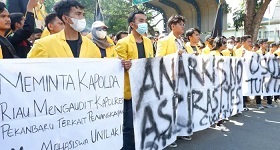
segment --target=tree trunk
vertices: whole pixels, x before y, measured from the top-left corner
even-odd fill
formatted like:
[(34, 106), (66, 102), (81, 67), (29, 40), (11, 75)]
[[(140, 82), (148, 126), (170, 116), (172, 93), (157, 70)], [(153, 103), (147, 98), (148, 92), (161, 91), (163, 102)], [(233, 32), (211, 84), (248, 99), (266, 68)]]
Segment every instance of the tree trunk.
[(264, 0), (264, 2), (258, 10), (256, 13), (256, 0), (246, 0), (245, 3), (245, 14), (244, 25), (244, 29), (245, 35), (251, 35), (252, 37), (252, 41), (255, 42), (256, 42), (257, 38), (258, 38), (258, 34), (260, 26), (261, 23), (266, 10), (268, 6), (271, 1), (272, 0)]

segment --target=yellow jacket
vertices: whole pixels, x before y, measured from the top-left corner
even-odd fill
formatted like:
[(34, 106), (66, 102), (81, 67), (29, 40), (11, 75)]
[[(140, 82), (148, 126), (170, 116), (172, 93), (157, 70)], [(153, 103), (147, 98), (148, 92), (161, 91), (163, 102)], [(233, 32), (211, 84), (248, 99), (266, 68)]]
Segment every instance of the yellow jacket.
[[(194, 54), (194, 51), (190, 44), (190, 42), (187, 42), (185, 46), (186, 50), (188, 54)], [(196, 46), (196, 48), (198, 52), (198, 54), (201, 54), (201, 50)]]
[[(66, 41), (65, 33), (63, 29), (61, 32), (51, 35), (42, 39), (36, 40), (32, 48), (28, 54), (27, 58), (72, 58), (74, 57), (69, 45)], [(81, 36), (81, 40), (82, 42), (80, 50), (80, 54), (79, 57), (82, 58), (100, 58), (101, 54), (98, 47), (90, 40), (88, 38)]]
[(279, 48), (273, 53), (276, 54), (279, 58), (280, 56), (280, 49)]
[(266, 49), (263, 53), (262, 49), (260, 49), (255, 52), (262, 55), (265, 55), (267, 53)]
[[(117, 53), (115, 49), (115, 45), (112, 39), (108, 36), (106, 36), (108, 43), (110, 43), (111, 46), (107, 48), (106, 49), (106, 58), (113, 58), (118, 57)], [(87, 35), (85, 36), (91, 40), (92, 40), (92, 34), (90, 33)]]
[(222, 55), (221, 54), (218, 50), (214, 50), (210, 51), (210, 54), (208, 55), (220, 56), (224, 56)]
[(235, 50), (236, 57), (243, 57), (244, 50), (245, 52), (246, 50), (242, 45), (240, 48)]
[[(119, 57), (125, 60), (134, 59), (139, 59), (138, 56), (138, 51), (135, 40), (134, 36), (131, 34), (128, 35), (128, 36), (118, 41), (117, 45), (116, 46), (116, 51)], [(151, 42), (149, 38), (142, 36), (145, 50), (145, 54), (146, 58), (152, 58), (153, 56), (153, 47)], [(129, 79), (129, 75), (127, 71), (125, 71), (125, 75), (124, 80), (125, 78), (124, 85), (124, 99), (131, 99), (131, 92)]]
[(207, 47), (203, 48), (201, 54), (204, 55), (209, 55), (211, 50), (209, 46), (205, 46)]
[(42, 33), (40, 38), (43, 38), (50, 35), (50, 33), (48, 29), (46, 28), (48, 27), (45, 27)]
[(157, 42), (157, 48), (156, 57), (161, 56), (165, 56), (169, 54), (172, 54), (177, 52), (177, 47), (175, 42), (176, 38), (173, 34), (172, 31), (168, 36), (161, 39)]
[(234, 50), (231, 51), (228, 49), (222, 51), (223, 56), (234, 56), (235, 58), (236, 54)]

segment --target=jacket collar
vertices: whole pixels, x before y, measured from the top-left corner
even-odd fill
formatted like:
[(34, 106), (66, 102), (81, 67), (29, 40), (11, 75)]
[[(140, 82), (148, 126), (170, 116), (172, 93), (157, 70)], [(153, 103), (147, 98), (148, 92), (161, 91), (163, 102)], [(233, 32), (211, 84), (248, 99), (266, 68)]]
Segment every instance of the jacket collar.
[[(63, 45), (64, 49), (68, 56), (73, 56), (73, 54), (71, 50), (70, 47), (66, 41), (65, 31), (63, 30), (61, 31), (58, 33), (57, 32), (57, 37), (62, 40), (65, 41)], [(83, 40), (83, 39), (80, 33), (78, 34), (79, 38), (78, 36), (78, 40), (77, 51), (79, 57), (81, 49), (81, 48)], [(69, 50), (70, 49), (70, 52)]]
[(173, 33), (174, 32), (170, 32), (168, 36), (173, 40), (177, 39), (176, 38)]

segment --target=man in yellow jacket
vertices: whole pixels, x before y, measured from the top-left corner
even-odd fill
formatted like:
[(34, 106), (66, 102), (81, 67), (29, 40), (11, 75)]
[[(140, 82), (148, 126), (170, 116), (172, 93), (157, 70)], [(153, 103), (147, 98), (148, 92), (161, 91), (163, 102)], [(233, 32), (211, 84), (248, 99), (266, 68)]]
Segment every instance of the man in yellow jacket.
[(58, 18), (56, 13), (52, 13), (48, 14), (45, 18), (45, 27), (41, 36), (41, 38), (43, 38), (50, 35), (57, 33), (64, 29), (65, 27), (64, 23)]
[(222, 51), (223, 56), (236, 56), (236, 54), (234, 48), (235, 44), (234, 46), (235, 41), (234, 41), (233, 37), (229, 37), (227, 40), (226, 47), (227, 45), (227, 49)]
[[(241, 42), (242, 44), (240, 48), (235, 50), (236, 57), (243, 57), (246, 52), (251, 50), (252, 46), (252, 37), (249, 35), (245, 35), (241, 37)], [(248, 111), (249, 110), (247, 106), (246, 107), (246, 103), (247, 97), (245, 96), (243, 96), (243, 107), (244, 111)]]
[(211, 48), (212, 50), (213, 41), (214, 39), (210, 36), (212, 35), (207, 35), (205, 38), (205, 43), (206, 47), (202, 49), (201, 55), (202, 53), (202, 55), (206, 55), (210, 54)]
[(165, 56), (169, 54), (172, 54), (177, 52), (182, 51), (186, 52), (183, 39), (182, 39), (181, 35), (184, 34), (185, 26), (185, 18), (182, 16), (178, 15), (174, 15), (170, 17), (168, 21), (168, 26), (171, 31), (172, 31), (168, 36), (163, 38), (158, 41), (157, 45), (157, 49), (156, 56)]
[(90, 33), (86, 36), (94, 42), (92, 43), (95, 43), (99, 49), (101, 54), (101, 58), (115, 58), (118, 56), (116, 51), (115, 50), (115, 45), (112, 39), (111, 40), (109, 36), (107, 36), (107, 30), (108, 28), (103, 22), (99, 21), (95, 21), (92, 25), (92, 29), (91, 33)]
[(277, 48), (274, 53), (276, 56), (280, 57), (280, 46), (278, 45), (280, 45), (277, 41), (277, 43), (275, 43)]
[(186, 36), (189, 42), (186, 43), (186, 49), (188, 54), (193, 54), (197, 55), (201, 54), (201, 52), (199, 48), (197, 46), (200, 41), (200, 35), (201, 31), (197, 28), (190, 28), (190, 29), (186, 31)]
[(241, 40), (242, 44), (240, 48), (235, 50), (236, 56), (239, 57), (243, 57), (244, 53), (246, 53), (246, 51), (250, 51), (252, 46), (252, 39), (250, 35), (245, 35), (241, 37)]
[(258, 42), (258, 43), (260, 47), (260, 49), (255, 52), (259, 54), (261, 55), (265, 55), (267, 52), (268, 45), (267, 40), (268, 39), (260, 39)]
[[(144, 12), (140, 11), (138, 11), (129, 15), (128, 19), (128, 23), (131, 30), (131, 34), (130, 34), (126, 37), (118, 41), (117, 45), (116, 46), (116, 50), (119, 57), (125, 60), (138, 59), (145, 58), (149, 58), (153, 57), (153, 49), (151, 41), (146, 37), (141, 35), (144, 35), (147, 31), (148, 26), (146, 22), (147, 18)], [(122, 150), (134, 150), (135, 148), (133, 122), (132, 99), (129, 79), (129, 75), (127, 71), (129, 68), (125, 67), (126, 71), (125, 72), (124, 98), (124, 111), (123, 116), (124, 114), (123, 133), (123, 146)]]
[[(63, 21), (65, 25), (65, 29), (58, 33), (41, 39), (35, 42), (34, 45), (28, 55), (28, 58), (54, 58), (58, 57), (63, 58), (71, 58), (75, 57), (86, 58), (100, 58), (101, 56), (100, 52), (97, 46), (86, 37), (82, 37), (80, 33), (86, 26), (86, 21), (84, 15), (84, 8), (78, 1), (74, 0), (66, 0), (64, 1), (60, 1), (55, 4), (54, 9), (58, 17)], [(71, 3), (71, 5), (68, 4)]]
[[(169, 28), (172, 32), (167, 36), (159, 40), (157, 44), (157, 49), (156, 56), (165, 56), (169, 54), (173, 54), (177, 52), (178, 53), (180, 54), (187, 51), (184, 45), (184, 41), (181, 36), (183, 33), (184, 35), (185, 26), (185, 22), (186, 22), (184, 17), (179, 15), (174, 15), (170, 17), (168, 21), (168, 26)], [(191, 136), (180, 136), (179, 138), (186, 140), (191, 140)], [(173, 143), (168, 146), (173, 148), (177, 147), (177, 146), (176, 142), (173, 142)]]

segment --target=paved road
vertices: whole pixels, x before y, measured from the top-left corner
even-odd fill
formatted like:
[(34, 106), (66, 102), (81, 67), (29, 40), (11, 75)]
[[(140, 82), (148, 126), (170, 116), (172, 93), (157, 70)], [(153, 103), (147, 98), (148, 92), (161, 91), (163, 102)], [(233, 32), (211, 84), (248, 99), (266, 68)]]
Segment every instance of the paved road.
[(177, 140), (178, 148), (167, 148), (164, 150), (280, 150), (280, 106), (278, 101), (278, 108), (266, 109), (260, 111), (255, 108), (254, 102), (250, 102), (249, 105), (250, 111), (244, 112), (238, 117), (231, 117), (229, 122), (225, 123), (225, 126), (229, 128), (232, 131), (227, 133), (216, 130), (212, 128), (198, 132), (194, 133), (192, 141)]

